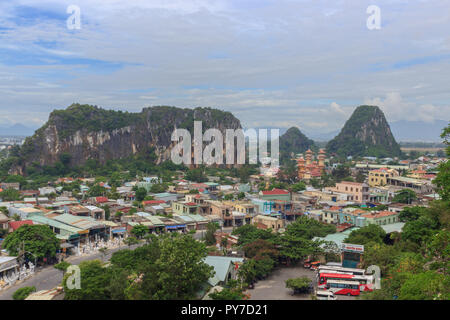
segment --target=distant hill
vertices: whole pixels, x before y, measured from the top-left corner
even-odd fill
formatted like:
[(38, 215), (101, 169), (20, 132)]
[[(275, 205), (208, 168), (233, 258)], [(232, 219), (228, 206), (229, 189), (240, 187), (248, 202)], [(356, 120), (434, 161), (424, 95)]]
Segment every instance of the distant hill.
[(448, 121), (440, 120), (436, 120), (430, 123), (422, 121), (411, 121), (401, 120), (394, 122), (390, 123), (391, 129), (392, 132), (397, 141), (412, 142), (441, 142), (440, 134), (441, 134), (443, 129), (448, 125)]
[(34, 134), (35, 131), (36, 130), (19, 123), (17, 123), (13, 125), (0, 125), (0, 136), (23, 136), (25, 137), (30, 136)]
[(328, 142), (326, 149), (328, 154), (333, 153), (343, 156), (366, 156), (389, 157), (401, 156), (401, 150), (392, 133), (389, 125), (383, 113), (379, 107), (375, 106), (369, 106), (365, 105), (357, 107), (340, 132), (335, 138)]
[(303, 153), (309, 149), (314, 147), (314, 141), (305, 136), (297, 127), (291, 127), (280, 137), (279, 142), (280, 158), (280, 162), (283, 164), (288, 160), (295, 156), (295, 154), (299, 153)]
[(171, 139), (172, 132), (177, 128), (183, 128), (189, 130), (193, 138), (194, 120), (202, 121), (203, 129), (218, 128), (224, 135), (226, 129), (241, 129), (240, 121), (229, 112), (208, 108), (202, 108), (188, 109), (165, 106), (159, 106), (144, 108), (140, 113), (106, 110), (95, 106), (74, 104), (65, 109), (52, 111), (46, 124), (36, 131), (34, 135), (26, 139), (20, 150), (17, 163), (13, 164), (11, 172), (18, 174), (26, 173), (28, 167), (32, 165), (42, 168), (57, 163), (62, 157), (69, 158), (69, 166), (77, 166), (85, 164), (87, 160), (93, 159), (103, 164), (110, 160), (125, 158), (138, 153), (149, 154), (150, 150), (154, 151), (155, 161), (158, 164), (170, 158), (170, 152), (173, 145)]

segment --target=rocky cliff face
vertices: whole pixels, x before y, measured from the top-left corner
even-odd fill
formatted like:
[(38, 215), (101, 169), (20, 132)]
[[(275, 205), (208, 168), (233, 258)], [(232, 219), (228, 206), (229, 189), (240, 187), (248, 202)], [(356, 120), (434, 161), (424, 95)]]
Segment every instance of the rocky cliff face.
[(145, 108), (139, 113), (135, 113), (107, 110), (92, 106), (75, 104), (64, 110), (57, 110), (51, 113), (48, 122), (31, 137), (26, 140), (20, 151), (20, 162), (12, 168), (12, 173), (25, 173), (27, 167), (33, 163), (43, 166), (53, 164), (61, 159), (61, 155), (70, 154), (70, 165), (82, 165), (89, 159), (94, 159), (104, 163), (109, 160), (124, 158), (140, 152), (145, 152), (151, 148), (155, 150), (158, 164), (170, 158), (171, 142), (171, 136), (174, 129), (179, 128), (189, 129), (193, 138), (194, 120), (202, 122), (204, 130), (210, 128), (218, 128), (224, 135), (226, 129), (236, 129), (241, 128), (240, 121), (230, 113), (209, 108), (184, 109), (166, 106)]
[(346, 123), (340, 133), (332, 140), (327, 144), (327, 153), (336, 153), (343, 156), (367, 156), (390, 157), (400, 156), (401, 152), (400, 148), (393, 136), (388, 123), (381, 109), (376, 106), (360, 106), (354, 111), (352, 115)]

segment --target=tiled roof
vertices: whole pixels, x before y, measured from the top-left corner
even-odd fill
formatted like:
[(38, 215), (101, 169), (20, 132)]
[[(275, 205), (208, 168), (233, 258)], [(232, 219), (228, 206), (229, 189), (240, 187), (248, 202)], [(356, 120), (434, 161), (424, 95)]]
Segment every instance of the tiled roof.
[(399, 214), (394, 212), (388, 211), (380, 211), (382, 212), (374, 213), (369, 213), (361, 216), (368, 218), (379, 218), (394, 215)]
[(143, 203), (144, 205), (159, 204), (165, 203), (167, 201), (161, 200), (149, 200), (147, 201), (143, 201)]
[(289, 194), (289, 192), (285, 190), (279, 189), (274, 189), (270, 191), (262, 191), (262, 194), (265, 195), (284, 195)]
[(98, 203), (102, 203), (110, 201), (107, 199), (109, 198), (103, 197), (96, 197), (96, 202)]
[(29, 220), (24, 220), (20, 221), (12, 221), (9, 223), (10, 229), (11, 227), (14, 231), (17, 230), (19, 228), (24, 225), (33, 225), (33, 221)]

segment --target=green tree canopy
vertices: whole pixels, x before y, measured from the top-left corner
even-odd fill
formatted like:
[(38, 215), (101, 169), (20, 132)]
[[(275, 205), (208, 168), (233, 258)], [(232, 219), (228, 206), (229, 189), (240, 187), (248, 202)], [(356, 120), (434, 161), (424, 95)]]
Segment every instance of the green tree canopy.
[(35, 259), (33, 258), (41, 259), (45, 257), (54, 257), (59, 247), (59, 241), (49, 227), (45, 225), (24, 225), (19, 228), (7, 236), (1, 245), (8, 251), (10, 255), (18, 255), (22, 249), (22, 245), (24, 245), (25, 254), (30, 259)]
[(408, 204), (409, 204), (413, 203), (411, 202), (417, 199), (417, 196), (415, 192), (409, 189), (403, 189), (396, 193), (393, 199), (392, 198), (392, 202), (396, 202)]
[(369, 225), (356, 230), (352, 231), (349, 235), (344, 241), (345, 243), (358, 244), (363, 245), (370, 242), (380, 243), (381, 244), (386, 236), (386, 232), (378, 225), (373, 224), (369, 224)]

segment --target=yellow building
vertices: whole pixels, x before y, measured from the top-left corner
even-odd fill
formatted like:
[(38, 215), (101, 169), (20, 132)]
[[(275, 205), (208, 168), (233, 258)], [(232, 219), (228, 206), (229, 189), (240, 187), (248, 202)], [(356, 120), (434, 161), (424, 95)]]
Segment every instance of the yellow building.
[(253, 223), (258, 227), (256, 228), (265, 229), (271, 229), (276, 232), (280, 231), (279, 230), (279, 229), (284, 228), (284, 220), (282, 219), (264, 215), (258, 215), (253, 218)]
[(369, 171), (368, 183), (370, 187), (383, 186), (387, 184), (387, 178), (398, 176), (399, 176), (398, 170), (385, 168), (381, 168), (375, 170)]

